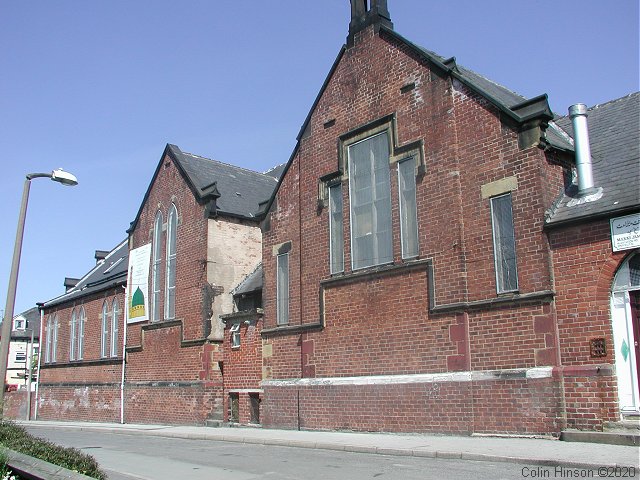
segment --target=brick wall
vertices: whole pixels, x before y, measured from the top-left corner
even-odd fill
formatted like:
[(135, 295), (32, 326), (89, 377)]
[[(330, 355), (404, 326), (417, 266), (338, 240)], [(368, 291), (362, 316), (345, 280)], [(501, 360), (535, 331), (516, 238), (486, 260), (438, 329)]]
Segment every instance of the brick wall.
[[(122, 360), (123, 324), (125, 299), (123, 287), (119, 286), (44, 310), (44, 326), (50, 315), (57, 314), (58, 320), (57, 362), (45, 364), (46, 341), (42, 343), (38, 398), (38, 419), (73, 420), (112, 422), (120, 420), (120, 386), (122, 370)], [(104, 301), (108, 303), (110, 311), (114, 299), (118, 302), (120, 312), (118, 334), (118, 356), (101, 358), (102, 312)], [(84, 331), (84, 344), (82, 361), (70, 361), (70, 327), (72, 310), (81, 306), (84, 308), (86, 316)], [(46, 339), (46, 331), (43, 325), (43, 339)]]
[[(257, 397), (258, 405), (263, 394), (260, 385), (262, 378), (262, 339), (260, 334), (262, 329), (262, 317), (257, 315), (249, 320), (250, 324), (240, 323), (240, 347), (231, 347), (231, 334), (228, 326), (225, 331), (224, 344), (224, 389), (225, 395), (224, 420), (230, 422), (230, 393), (237, 395), (239, 409), (237, 423), (244, 424), (258, 423), (251, 415), (251, 396)], [(260, 406), (257, 406), (258, 420), (260, 419)]]
[[(615, 273), (630, 251), (612, 252), (609, 219), (594, 222), (550, 230), (549, 236), (554, 262), (556, 300), (560, 341), (560, 354), (563, 364), (573, 368), (563, 377), (566, 395), (568, 425), (573, 428), (602, 429), (602, 421), (617, 421), (619, 414), (616, 386), (617, 382), (614, 370), (615, 356), (611, 318), (610, 295)], [(595, 338), (605, 338), (607, 356), (595, 358), (591, 356), (590, 341)]]
[[(354, 46), (346, 50), (318, 101), (279, 190), (263, 235), (265, 342), (272, 353), (263, 359), (265, 423), (295, 428), (300, 415), (301, 428), (332, 428), (468, 432), (474, 431), (501, 432), (557, 433), (561, 425), (560, 394), (556, 378), (446, 383), (445, 403), (424, 399), (423, 386), (392, 387), (375, 385), (343, 386), (327, 385), (281, 386), (277, 380), (459, 372), (476, 372), (558, 366), (558, 349), (551, 260), (548, 241), (543, 231), (544, 212), (562, 188), (566, 161), (535, 147), (520, 149), (517, 130), (493, 105), (457, 80), (444, 76), (395, 39), (368, 28), (356, 35)], [(393, 266), (370, 269), (370, 275), (351, 271), (349, 180), (342, 180), (345, 275), (330, 277), (328, 210), (317, 205), (319, 179), (340, 167), (340, 140), (346, 133), (394, 113), (395, 150), (422, 140), (425, 172), (416, 176), (419, 243), (419, 258), (411, 264), (402, 261), (396, 165), (391, 163)], [(509, 299), (496, 294), (490, 202), (481, 188), (510, 178), (518, 265), (519, 294)], [(276, 326), (276, 246), (289, 241), (290, 326), (308, 326), (303, 330), (279, 334), (268, 333)], [(394, 387), (406, 393), (394, 397)], [(490, 413), (490, 404), (503, 406)], [(415, 88), (401, 89), (412, 82)]]
[(125, 417), (126, 422), (182, 424), (202, 424), (215, 409), (222, 410), (219, 403), (222, 382), (216, 355), (222, 356), (205, 343), (211, 327), (209, 313), (204, 306), (204, 300), (208, 298), (207, 279), (207, 237), (208, 225), (203, 206), (199, 204), (172, 159), (167, 154), (161, 161), (139, 215), (138, 221), (130, 235), (130, 248), (136, 248), (152, 242), (154, 222), (157, 212), (161, 211), (165, 224), (172, 204), (176, 206), (178, 217), (176, 248), (176, 273), (175, 318), (164, 319), (166, 243), (166, 227), (161, 236), (162, 266), (160, 276), (160, 322), (131, 323), (128, 328)]

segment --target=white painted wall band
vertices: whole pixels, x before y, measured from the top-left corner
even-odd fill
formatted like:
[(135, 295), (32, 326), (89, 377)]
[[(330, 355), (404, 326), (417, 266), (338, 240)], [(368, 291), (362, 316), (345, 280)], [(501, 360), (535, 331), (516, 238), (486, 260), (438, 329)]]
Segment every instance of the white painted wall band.
[(325, 377), (315, 378), (262, 380), (262, 387), (310, 386), (359, 385), (382, 385), (461, 382), (503, 380), (536, 379), (551, 378), (553, 366), (531, 368), (478, 371), (452, 372), (425, 374), (397, 375), (358, 376), (352, 377)]

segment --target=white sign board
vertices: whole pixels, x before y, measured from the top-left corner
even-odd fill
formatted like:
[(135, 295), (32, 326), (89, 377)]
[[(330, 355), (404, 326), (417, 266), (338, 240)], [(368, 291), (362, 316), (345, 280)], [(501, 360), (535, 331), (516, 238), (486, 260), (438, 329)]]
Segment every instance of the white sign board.
[(610, 220), (611, 228), (611, 235), (613, 251), (621, 251), (640, 247), (640, 213), (616, 218)]
[(147, 244), (138, 248), (131, 250), (129, 254), (129, 268), (127, 284), (127, 317), (128, 323), (133, 323), (149, 320), (149, 275), (151, 252), (151, 244)]

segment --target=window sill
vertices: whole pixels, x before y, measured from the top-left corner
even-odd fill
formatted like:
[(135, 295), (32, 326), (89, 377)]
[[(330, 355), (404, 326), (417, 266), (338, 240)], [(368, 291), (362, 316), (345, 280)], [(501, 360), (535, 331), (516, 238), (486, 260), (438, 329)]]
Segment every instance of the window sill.
[(326, 288), (348, 283), (356, 282), (368, 279), (372, 277), (376, 277), (399, 274), (418, 269), (426, 269), (431, 262), (428, 258), (422, 260), (416, 258), (404, 260), (402, 263), (394, 264), (384, 264), (373, 267), (369, 267), (350, 272), (350, 273), (335, 274), (328, 278), (320, 281), (320, 285)]
[(41, 368), (47, 369), (48, 368), (69, 368), (89, 366), (106, 365), (114, 365), (122, 363), (122, 357), (112, 357), (108, 358), (93, 360), (76, 360), (68, 362), (62, 363), (45, 363), (41, 365)]
[(261, 335), (264, 336), (270, 336), (292, 334), (305, 332), (311, 330), (320, 330), (325, 327), (320, 323), (312, 323), (314, 324), (294, 325), (286, 325), (278, 326), (274, 328), (266, 329), (262, 330)]

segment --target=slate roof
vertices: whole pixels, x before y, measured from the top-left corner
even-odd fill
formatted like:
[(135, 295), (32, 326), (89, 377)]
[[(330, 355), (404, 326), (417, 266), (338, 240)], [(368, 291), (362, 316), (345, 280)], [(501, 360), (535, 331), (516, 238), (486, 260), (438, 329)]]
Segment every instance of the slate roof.
[[(590, 219), (620, 214), (640, 210), (640, 91), (627, 96), (589, 108), (587, 117), (593, 166), (594, 187), (602, 187), (602, 196), (595, 201), (576, 204), (577, 186), (573, 185), (559, 198), (547, 217), (546, 226), (553, 226), (588, 218)], [(571, 121), (568, 116), (557, 119), (556, 123), (569, 134), (574, 135)]]
[(256, 292), (262, 290), (263, 286), (263, 270), (262, 263), (260, 263), (253, 272), (252, 272), (243, 279), (239, 285), (234, 288), (231, 292), (233, 296)]
[(126, 232), (130, 233), (135, 228), (162, 164), (162, 160), (168, 155), (175, 163), (182, 176), (198, 202), (203, 204), (210, 200), (215, 199), (215, 211), (209, 214), (230, 216), (247, 219), (256, 219), (260, 211), (260, 203), (267, 202), (277, 184), (277, 180), (274, 176), (253, 171), (182, 151), (177, 145), (167, 144), (135, 218)]
[(260, 203), (268, 199), (272, 193), (277, 183), (276, 179), (272, 176), (224, 163), (181, 151), (177, 146), (169, 144), (168, 148), (185, 173), (188, 180), (195, 189), (201, 200), (205, 198), (208, 191), (215, 187), (219, 195), (216, 204), (218, 214), (236, 216), (246, 218), (254, 218), (258, 213)]
[(47, 308), (82, 298), (90, 294), (114, 287), (120, 285), (125, 285), (127, 278), (129, 252), (128, 245), (128, 241), (124, 240), (107, 255), (104, 259), (100, 261), (86, 274), (80, 279), (76, 285), (64, 294), (44, 303), (44, 307)]
[(283, 163), (268, 170), (268, 171), (264, 172), (264, 174), (272, 177), (278, 180), (280, 179), (285, 169), (287, 163)]

